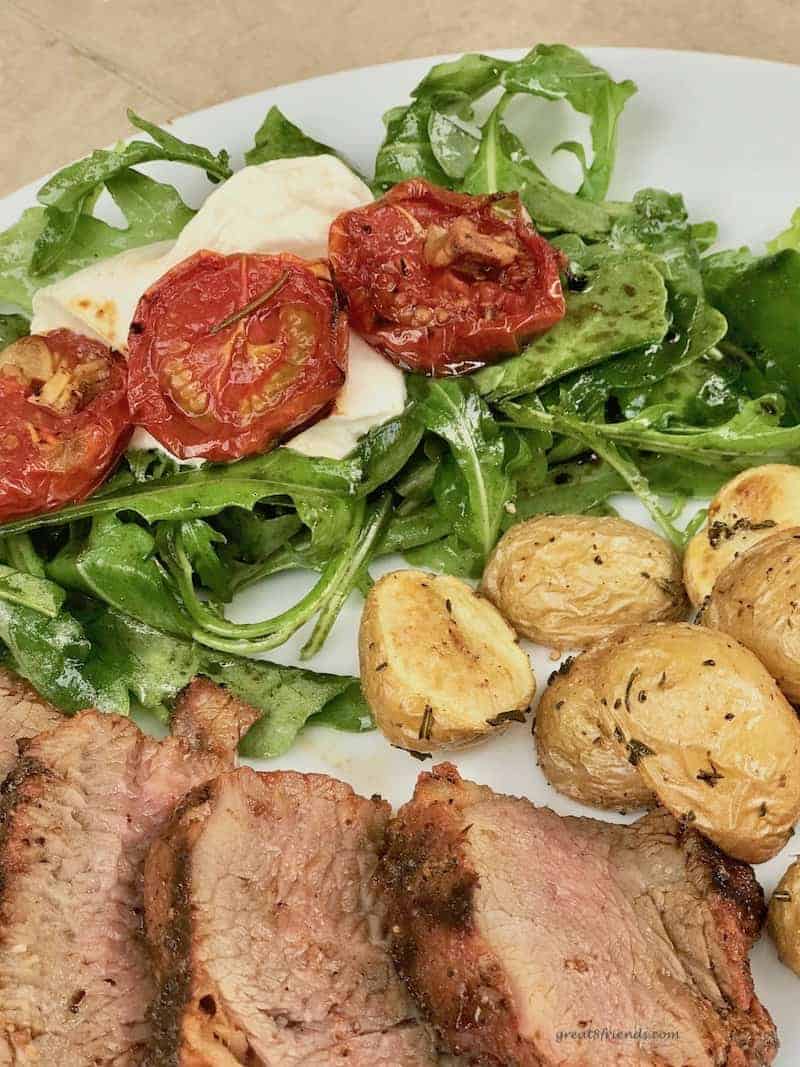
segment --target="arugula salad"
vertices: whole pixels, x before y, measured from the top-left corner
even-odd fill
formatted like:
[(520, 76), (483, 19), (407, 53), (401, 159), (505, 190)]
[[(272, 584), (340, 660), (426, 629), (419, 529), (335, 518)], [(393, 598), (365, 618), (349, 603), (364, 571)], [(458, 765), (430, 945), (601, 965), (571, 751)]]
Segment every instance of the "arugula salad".
[[(301, 657), (311, 660), (324, 643), (348, 595), (369, 590), (371, 561), (398, 552), (415, 567), (477, 579), (500, 535), (516, 523), (541, 513), (612, 515), (615, 494), (635, 493), (661, 532), (680, 550), (704, 520), (703, 511), (682, 527), (685, 502), (710, 495), (740, 469), (800, 457), (800, 210), (761, 256), (744, 249), (716, 251), (716, 224), (689, 218), (680, 192), (647, 187), (626, 203), (608, 200), (620, 117), (636, 86), (615, 80), (569, 46), (540, 44), (518, 61), (473, 54), (433, 67), (405, 101), (388, 112), (372, 176), (356, 175), (336, 150), (309, 137), (272, 106), (246, 154), (247, 171), (280, 161), (330, 159), (376, 203), (355, 202), (331, 233), (330, 270), (314, 268), (278, 244), (252, 299), (241, 308), (215, 295), (252, 266), (229, 247), (168, 258), (199, 220), (173, 187), (136, 169), (156, 160), (200, 168), (221, 194), (236, 181), (228, 156), (187, 142), (131, 113), (130, 120), (148, 138), (97, 151), (48, 178), (31, 208), (0, 239), (0, 385), (50, 378), (35, 400), (48, 409), (22, 446), (3, 422), (4, 445), (48, 485), (38, 507), (11, 506), (0, 529), (0, 638), (8, 663), (65, 713), (91, 706), (124, 714), (141, 708), (167, 720), (174, 696), (201, 672), (265, 712), (241, 743), (244, 756), (269, 757), (285, 753), (307, 721), (358, 732), (374, 725), (356, 679), (274, 664), (261, 657), (314, 620)], [(211, 309), (202, 340), (230, 335), (290, 290), (298, 312), (274, 336), (260, 318), (259, 351), (284, 342), (302, 386), (296, 412), (284, 396), (277, 414), (252, 397), (233, 397), (257, 410), (259, 431), (245, 450), (215, 423), (213, 452), (198, 445), (197, 419), (210, 419), (202, 383), (172, 374), (187, 401), (169, 439), (144, 387), (170, 370), (150, 364), (166, 345), (185, 344), (166, 298)], [(126, 264), (161, 263), (135, 292), (130, 313), (129, 398), (134, 417), (164, 448), (116, 426), (104, 450), (62, 451), (43, 473), (41, 454), (52, 413), (78, 420), (92, 403), (110, 420), (108, 344), (58, 336), (48, 350), (35, 346), (37, 305), (61, 284), (122, 255)], [(426, 264), (448, 269), (462, 256), (466, 280), (457, 293), (464, 314), (440, 319), (447, 352), (411, 345), (408, 337), (429, 339), (432, 309), (408, 301), (394, 280), (382, 294), (400, 316), (392, 333), (359, 301), (365, 278), (381, 271), (353, 243), (353, 226), (376, 242), (385, 204), (395, 204), (414, 234), (424, 213)], [(354, 334), (388, 357), (390, 367), (360, 363), (364, 387), (391, 373), (392, 403), (373, 409), (341, 451), (293, 447), (294, 433), (341, 409), (354, 371)], [(547, 178), (535, 137), (520, 135), (526, 107), (538, 99), (565, 101), (590, 122), (591, 153), (576, 141), (557, 146), (578, 158), (583, 180), (573, 193)], [(234, 623), (225, 608), (241, 590), (279, 574), (296, 568), (317, 573), (312, 589), (297, 603), (255, 623)], [(502, 318), (466, 331), (473, 290), (516, 271)], [(96, 375), (75, 397), (51, 366), (58, 345), (57, 366)], [(106, 191), (126, 220), (111, 226), (95, 212)], [(516, 298), (538, 277), (534, 317)], [(459, 213), (465, 224), (439, 225), (439, 212)], [(346, 368), (346, 310), (350, 309), (350, 372)]]

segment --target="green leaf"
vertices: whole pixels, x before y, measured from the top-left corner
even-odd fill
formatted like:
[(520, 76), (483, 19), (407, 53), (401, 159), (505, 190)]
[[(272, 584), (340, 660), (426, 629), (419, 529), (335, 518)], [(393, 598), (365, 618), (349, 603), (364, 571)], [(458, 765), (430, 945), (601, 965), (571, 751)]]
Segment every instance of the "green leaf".
[(155, 540), (147, 530), (135, 523), (123, 523), (114, 515), (104, 515), (94, 519), (86, 540), (71, 539), (47, 566), (47, 575), (60, 585), (95, 597), (120, 611), (144, 622), (158, 630), (175, 635), (190, 635), (193, 624), (176, 599), (166, 573), (155, 555)]
[(250, 508), (268, 497), (301, 495), (321, 499), (354, 494), (361, 476), (361, 468), (355, 459), (337, 461), (304, 456), (285, 447), (269, 453), (220, 467), (209, 465), (199, 469), (141, 483), (123, 485), (107, 493), (96, 494), (83, 503), (41, 516), (24, 519), (0, 527), (0, 534), (21, 532), (40, 527), (59, 525), (96, 515), (132, 511), (148, 522), (208, 517), (232, 506)]
[(502, 72), (501, 83), (511, 93), (528, 93), (552, 100), (565, 99), (575, 110), (590, 117), (593, 158), (591, 165), (584, 169), (584, 178), (577, 195), (593, 201), (601, 201), (607, 193), (615, 161), (618, 120), (627, 101), (636, 91), (636, 85), (630, 81), (617, 83), (602, 69), (595, 66), (580, 52), (561, 44), (547, 45), (539, 44), (521, 60), (510, 65)]
[(31, 258), (36, 244), (45, 227), (45, 209), (40, 207), (27, 209), (18, 222), (0, 235), (0, 301), (16, 305), (30, 313), (32, 297), (36, 290), (69, 275), (90, 264), (123, 251), (157, 241), (175, 239), (194, 213), (183, 203), (175, 188), (129, 169), (109, 180), (107, 186), (110, 194), (126, 216), (127, 228), (113, 227), (89, 214), (79, 214), (72, 236), (61, 252), (57, 263), (43, 273), (34, 274), (31, 269)]
[(734, 459), (747, 456), (760, 462), (796, 462), (800, 455), (800, 426), (780, 426), (783, 405), (779, 396), (762, 397), (745, 403), (740, 411), (730, 419), (714, 427), (701, 427), (673, 424), (676, 410), (667, 403), (642, 410), (635, 418), (615, 423), (582, 422), (566, 412), (553, 413), (528, 400), (504, 402), (501, 407), (504, 414), (521, 425), (571, 434), (579, 425), (581, 434), (644, 451), (683, 456), (698, 462), (716, 463), (722, 458)]
[(377, 190), (385, 191), (400, 182), (417, 177), (424, 178), (434, 184), (447, 186), (451, 184), (448, 176), (439, 163), (430, 143), (429, 130), (433, 106), (430, 100), (426, 98), (417, 100), (406, 107), (395, 108), (384, 117), (386, 124), (386, 135), (376, 157), (374, 183)]
[(58, 585), (45, 579), (0, 564), (0, 599), (10, 603), (25, 606), (51, 618), (57, 617), (64, 603), (65, 593)]
[(772, 253), (776, 253), (784, 250), (791, 249), (800, 252), (800, 207), (793, 214), (789, 227), (775, 238), (767, 243), (768, 250)]
[(341, 731), (356, 733), (367, 732), (375, 729), (375, 720), (358, 683), (354, 682), (341, 693), (328, 702), (322, 710), (309, 717), (307, 724), (325, 726)]
[(429, 98), (448, 93), (461, 93), (475, 99), (483, 95), (498, 83), (503, 72), (513, 65), (512, 61), (505, 60), (478, 53), (469, 53), (456, 60), (436, 64), (410, 94), (414, 98)]
[(162, 632), (122, 612), (92, 602), (81, 616), (85, 631), (92, 643), (90, 667), (94, 676), (104, 678), (107, 689), (114, 692), (115, 706), (110, 709), (122, 714), (130, 713), (132, 695), (140, 706), (168, 724), (171, 706), (178, 694), (200, 671), (201, 651), (197, 645)]
[(789, 248), (757, 259), (744, 250), (734, 254), (722, 253), (705, 261), (705, 282), (709, 298), (728, 320), (727, 339), (750, 357), (757, 373), (757, 380), (771, 390), (778, 390), (783, 397), (792, 421), (800, 421), (800, 258), (800, 251)]
[(86, 665), (91, 649), (90, 644), (79, 623), (63, 611), (54, 619), (30, 607), (0, 599), (0, 639), (8, 647), (14, 669), (31, 683), (40, 695), (65, 711), (70, 712), (93, 706), (108, 708), (107, 694), (99, 691), (87, 674)]
[(303, 522), (296, 513), (290, 513), (267, 517), (253, 513), (239, 507), (231, 507), (220, 513), (215, 520), (215, 525), (226, 535), (227, 545), (223, 551), (226, 558), (234, 557), (247, 563), (261, 563), (287, 543), (302, 528)]
[(388, 482), (402, 471), (416, 450), (422, 438), (424, 429), (411, 404), (403, 413), (375, 427), (360, 441), (356, 455), (362, 470), (362, 481), (358, 491), (362, 495), (367, 495)]
[(1, 350), (20, 338), (29, 334), (29, 324), (27, 319), (21, 315), (11, 314), (4, 314), (0, 316), (0, 350)]
[(611, 254), (604, 257), (580, 279), (581, 291), (566, 291), (567, 309), (565, 317), (550, 330), (527, 347), (520, 355), (480, 371), (472, 377), (481, 393), (493, 400), (529, 393), (573, 371), (607, 361), (614, 355), (660, 341), (667, 329), (666, 307), (667, 293), (662, 275), (649, 258), (635, 255)]
[(200, 518), (186, 521), (181, 524), (181, 534), (186, 553), (192, 566), (204, 587), (211, 592), (217, 601), (228, 602), (232, 599), (231, 576), (230, 571), (218, 554), (215, 546), (225, 544), (226, 537)]
[(38, 199), (45, 207), (43, 226), (35, 239), (30, 265), (31, 274), (38, 276), (50, 273), (61, 260), (75, 237), (81, 218), (95, 199), (99, 189), (105, 186), (111, 191), (110, 183), (138, 164), (160, 160), (179, 162), (203, 168), (212, 182), (225, 179), (232, 174), (227, 153), (223, 151), (215, 156), (208, 149), (185, 142), (129, 111), (128, 116), (133, 125), (146, 132), (153, 138), (153, 142), (133, 141), (110, 150), (101, 148), (53, 175), (38, 191)]
[(562, 190), (549, 180), (532, 160), (522, 143), (505, 125), (502, 114), (512, 97), (507, 95), (495, 107), (482, 129), (482, 139), (480, 149), (471, 168), (466, 174), (461, 185), (463, 191), (474, 194), (504, 192), (518, 192), (534, 223), (540, 230), (574, 233), (591, 240), (600, 240), (610, 232), (615, 215), (618, 209), (610, 205), (597, 204)]
[(277, 159), (315, 156), (325, 154), (338, 155), (332, 148), (313, 139), (286, 118), (277, 106), (271, 106), (255, 135), (253, 147), (245, 153), (245, 161), (247, 165), (255, 165)]
[(215, 681), (231, 689), (236, 695), (264, 713), (243, 738), (239, 747), (241, 755), (253, 758), (275, 758), (287, 752), (305, 723), (324, 709), (334, 698), (347, 691), (352, 693), (356, 680), (351, 677), (325, 674), (258, 661), (204, 652), (201, 671)]
[[(441, 464), (438, 475), (440, 491), (437, 500), (441, 507), (445, 482), (449, 485), (448, 498), (452, 505), (453, 532), (485, 559), (496, 543), (504, 506), (513, 488), (504, 468), (505, 455), (503, 440), (498, 427), (474, 386), (467, 378), (434, 379), (408, 378), (410, 395), (417, 401), (417, 413), (426, 428), (446, 441), (453, 459), (452, 464)], [(438, 495), (435, 482), (433, 494)]]

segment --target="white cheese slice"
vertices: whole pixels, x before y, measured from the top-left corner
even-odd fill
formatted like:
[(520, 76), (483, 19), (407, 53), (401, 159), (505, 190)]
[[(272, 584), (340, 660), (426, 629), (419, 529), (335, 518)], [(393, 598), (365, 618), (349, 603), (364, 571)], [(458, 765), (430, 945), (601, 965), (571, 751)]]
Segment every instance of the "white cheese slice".
[[(326, 256), (329, 226), (337, 214), (371, 201), (370, 189), (336, 157), (325, 155), (282, 160), (243, 168), (212, 193), (174, 243), (164, 242), (131, 250), (92, 265), (34, 294), (32, 333), (65, 327), (98, 339), (124, 353), (135, 308), (144, 291), (174, 265), (203, 248), (229, 255), (234, 252), (291, 253), (310, 259)], [(307, 454), (343, 458), (367, 430), (402, 412), (405, 402), (404, 374), (352, 333), (348, 377), (331, 415), (294, 438), (290, 446)], [(138, 430), (135, 442), (143, 440)]]
[(345, 457), (368, 430), (401, 413), (405, 404), (405, 388), (402, 373), (356, 334), (352, 333), (350, 339), (348, 374), (345, 384), (335, 401), (332, 413), (288, 441), (288, 447), (307, 455), (337, 459)]

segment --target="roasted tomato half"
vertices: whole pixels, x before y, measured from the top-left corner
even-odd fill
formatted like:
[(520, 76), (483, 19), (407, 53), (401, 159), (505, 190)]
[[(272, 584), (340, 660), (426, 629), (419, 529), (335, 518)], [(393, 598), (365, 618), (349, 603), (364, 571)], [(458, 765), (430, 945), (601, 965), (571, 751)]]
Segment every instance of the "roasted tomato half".
[(137, 306), (129, 337), (129, 397), (133, 419), (179, 457), (228, 461), (266, 450), (285, 434), (317, 418), (337, 395), (345, 380), (348, 339), (347, 317), (340, 312), (326, 264), (308, 262), (291, 255), (219, 254), (203, 250), (175, 266), (146, 292)]
[(130, 439), (132, 429), (126, 394), (127, 369), (121, 356), (100, 343), (64, 328), (39, 335), (24, 337), (0, 351), (0, 522), (50, 510), (82, 500), (102, 481)]
[(533, 230), (517, 195), (475, 196), (450, 192), (418, 179), (399, 184), (378, 201), (338, 216), (330, 230), (329, 255), (336, 282), (348, 298), (350, 324), (369, 342), (401, 367), (437, 376), (467, 373), (504, 356), (517, 352), (525, 341), (555, 325), (564, 315), (565, 307), (559, 276), (560, 254)]

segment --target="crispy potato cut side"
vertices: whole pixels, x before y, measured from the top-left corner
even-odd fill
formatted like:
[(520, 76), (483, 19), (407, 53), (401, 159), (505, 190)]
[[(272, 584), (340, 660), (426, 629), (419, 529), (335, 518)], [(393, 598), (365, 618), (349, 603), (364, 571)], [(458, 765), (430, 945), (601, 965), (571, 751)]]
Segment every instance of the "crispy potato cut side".
[(755, 655), (730, 636), (691, 624), (655, 624), (632, 628), (610, 639), (598, 664), (596, 678), (604, 734), (615, 743), (618, 753), (637, 767), (645, 786), (654, 792), (661, 804), (733, 857), (754, 864), (774, 857), (785, 846), (800, 815), (800, 721), (773, 679)]
[(768, 929), (770, 936), (775, 944), (781, 961), (796, 974), (800, 977), (800, 859), (795, 859), (783, 875), (770, 900), (768, 911)]
[(688, 604), (682, 582), (681, 562), (674, 548), (660, 536), (631, 522), (617, 518), (564, 515), (536, 517), (513, 526), (498, 543), (486, 567), (480, 590), (492, 601), (523, 637), (555, 649), (585, 648), (631, 624), (675, 620), (687, 617)]
[(718, 577), (702, 612), (701, 620), (703, 624), (731, 635), (755, 653), (776, 680), (786, 697), (794, 704), (800, 704), (800, 525), (781, 530), (766, 537), (730, 563)]
[(692, 603), (699, 608), (711, 593), (716, 579), (729, 564), (762, 539), (788, 526), (800, 526), (800, 466), (784, 464), (767, 464), (742, 472), (722, 487), (710, 504), (706, 524), (690, 541), (685, 552), (683, 565), (685, 586)]
[(579, 802), (594, 806), (624, 811), (652, 806), (656, 803), (654, 794), (644, 783), (636, 767), (618, 751), (613, 739), (607, 736), (601, 718), (601, 698), (595, 683), (598, 669), (605, 654), (605, 641), (573, 660), (567, 660), (560, 670), (554, 672), (536, 710), (534, 735), (539, 763), (546, 778), (555, 789)]
[(363, 691), (381, 730), (392, 744), (414, 751), (427, 752), (441, 746), (465, 746), (506, 727), (510, 721), (523, 719), (535, 692), (535, 681), (528, 656), (519, 646), (515, 633), (495, 607), (459, 579), (402, 569), (385, 576), (375, 584), (367, 596), (359, 634), (360, 671)]

